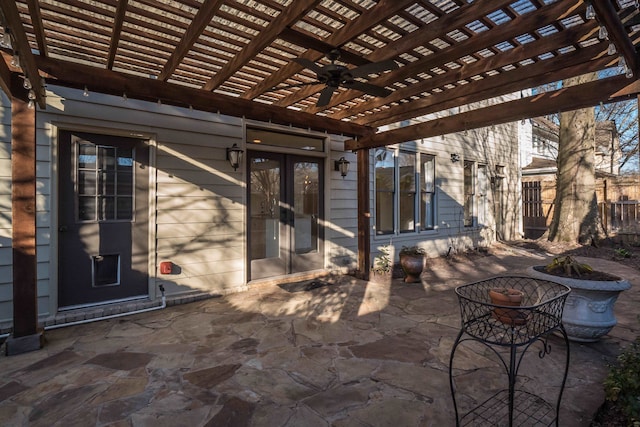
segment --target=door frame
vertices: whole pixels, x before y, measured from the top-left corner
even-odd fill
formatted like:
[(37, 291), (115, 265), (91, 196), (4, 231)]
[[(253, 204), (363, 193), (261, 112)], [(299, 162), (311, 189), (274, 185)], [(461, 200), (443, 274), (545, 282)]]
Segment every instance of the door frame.
[[(322, 155), (310, 155), (302, 150), (293, 152), (278, 150), (263, 150), (264, 146), (254, 145), (247, 147), (246, 164), (246, 186), (245, 191), (247, 203), (246, 208), (246, 250), (245, 254), (246, 260), (246, 272), (247, 282), (267, 280), (277, 277), (298, 275), (325, 268), (327, 263), (326, 225), (327, 201), (326, 193), (327, 185), (327, 158)], [(288, 198), (293, 198), (293, 182), (283, 178), (291, 178), (290, 174), (293, 174), (293, 165), (297, 162), (307, 159), (316, 159), (320, 165), (319, 170), (320, 174), (319, 181), (323, 191), (319, 192), (318, 197), (319, 224), (321, 228), (319, 239), (318, 256), (321, 260), (322, 266), (315, 269), (303, 271), (295, 271), (296, 256), (294, 247), (295, 241), (295, 224), (291, 228), (291, 219), (288, 218), (286, 226), (280, 230), (280, 239), (285, 238), (288, 252), (284, 259), (284, 272), (280, 275), (256, 278), (252, 277), (252, 262), (249, 248), (251, 244), (251, 198), (249, 193), (251, 184), (251, 170), (250, 159), (262, 156), (280, 161), (280, 203), (293, 201)], [(280, 222), (283, 215), (279, 212)]]
[[(82, 123), (77, 123), (66, 121), (50, 121), (50, 153), (51, 157), (49, 173), (50, 184), (49, 235), (49, 289), (49, 297), (48, 315), (56, 314), (59, 310), (58, 292), (59, 288), (58, 277), (59, 270), (58, 265), (59, 261), (58, 246), (59, 206), (60, 202), (59, 183), (60, 160), (59, 155), (60, 141), (59, 136), (61, 131), (81, 132), (120, 137), (131, 137), (146, 140), (149, 148), (148, 162), (149, 174), (149, 187), (147, 204), (149, 218), (147, 259), (148, 293), (149, 299), (156, 299), (159, 294), (157, 290), (157, 278), (155, 274), (156, 256), (155, 248), (156, 234), (156, 174), (157, 138), (155, 133), (126, 127), (116, 128), (105, 127), (98, 124), (103, 122), (83, 119)], [(95, 121), (94, 125), (87, 124)]]

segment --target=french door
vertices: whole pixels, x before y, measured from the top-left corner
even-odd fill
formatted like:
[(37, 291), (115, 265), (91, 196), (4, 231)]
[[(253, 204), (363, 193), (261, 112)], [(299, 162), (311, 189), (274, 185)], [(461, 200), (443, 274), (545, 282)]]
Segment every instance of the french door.
[(323, 160), (318, 158), (263, 152), (248, 152), (248, 198), (249, 232), (248, 236), (249, 280), (259, 279), (324, 268), (323, 190)]

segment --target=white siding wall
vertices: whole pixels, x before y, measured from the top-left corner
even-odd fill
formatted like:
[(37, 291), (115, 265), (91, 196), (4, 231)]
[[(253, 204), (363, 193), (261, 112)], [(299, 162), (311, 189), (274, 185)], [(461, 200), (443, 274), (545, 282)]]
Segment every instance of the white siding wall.
[[(355, 153), (344, 153), (344, 142), (347, 138), (333, 136), (330, 142), (331, 155), (328, 161), (328, 168), (330, 180), (329, 189), (330, 198), (326, 228), (326, 239), (328, 243), (328, 257), (331, 266), (345, 272), (357, 268), (357, 202), (357, 161)], [(348, 175), (342, 179), (341, 173), (334, 170), (334, 162), (342, 156), (350, 162)]]
[[(377, 255), (381, 246), (391, 244), (393, 247), (392, 254), (397, 262), (397, 255), (402, 246), (418, 245), (426, 249), (430, 258), (447, 254), (450, 248), (453, 253), (473, 248), (485, 247), (496, 241), (496, 219), (494, 215), (494, 205), (499, 197), (503, 197), (502, 221), (504, 225), (500, 231), (505, 238), (512, 238), (517, 229), (519, 193), (519, 154), (518, 149), (519, 131), (518, 122), (489, 128), (474, 129), (462, 133), (452, 134), (401, 144), (400, 149), (436, 155), (436, 184), (437, 224), (435, 230), (426, 230), (418, 232), (389, 235), (375, 235), (375, 214), (374, 162), (372, 151), (370, 180), (372, 188), (370, 194), (372, 218), (372, 258)], [(502, 185), (502, 196), (489, 185), (486, 198), (486, 225), (479, 227), (464, 227), (463, 220), (464, 188), (463, 167), (465, 159), (487, 166), (488, 177), (495, 176), (496, 166), (504, 166), (505, 176)], [(451, 162), (451, 154), (458, 154), (460, 158), (459, 162)], [(480, 199), (476, 186), (476, 206)]]

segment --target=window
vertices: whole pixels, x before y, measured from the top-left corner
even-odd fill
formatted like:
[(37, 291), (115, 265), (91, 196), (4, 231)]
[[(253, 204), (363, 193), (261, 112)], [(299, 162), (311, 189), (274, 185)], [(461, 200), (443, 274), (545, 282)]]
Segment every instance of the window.
[(464, 161), (464, 227), (472, 227), (474, 224), (474, 206), (475, 184), (474, 173), (475, 163), (470, 161)]
[(487, 224), (487, 196), (489, 185), (489, 179), (486, 165), (479, 164), (477, 167), (478, 193), (477, 225), (482, 226)]
[(433, 229), (436, 223), (435, 188), (435, 157), (431, 155), (383, 148), (375, 150), (374, 166), (375, 170), (375, 214), (376, 234), (380, 235), (415, 232), (419, 230)]
[(421, 228), (425, 230), (433, 229), (435, 225), (435, 156), (424, 154), (420, 154), (421, 197), (420, 202), (420, 212)]
[(79, 142), (76, 149), (76, 163), (77, 209), (78, 220), (83, 222), (94, 221), (108, 221), (129, 220), (133, 218), (134, 151), (130, 148), (92, 144), (88, 142)]
[(376, 197), (376, 230), (377, 234), (390, 234), (394, 232), (394, 209), (395, 187), (395, 177), (394, 158), (393, 151), (384, 148), (380, 148), (375, 150), (375, 175)]
[(416, 157), (415, 153), (411, 153), (400, 151), (398, 156), (399, 178), (399, 231), (402, 233), (415, 231), (416, 224), (415, 215), (416, 181), (415, 183)]

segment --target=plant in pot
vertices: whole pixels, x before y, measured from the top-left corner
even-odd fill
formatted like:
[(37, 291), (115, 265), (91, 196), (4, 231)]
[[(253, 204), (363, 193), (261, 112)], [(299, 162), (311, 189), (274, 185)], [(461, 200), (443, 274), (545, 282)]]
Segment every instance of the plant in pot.
[(371, 278), (374, 281), (384, 283), (390, 283), (392, 279), (393, 264), (391, 260), (390, 251), (390, 246), (386, 245), (379, 248), (379, 254), (374, 258), (372, 267), (371, 268), (373, 275)]
[(563, 311), (562, 322), (570, 340), (581, 342), (594, 342), (608, 333), (617, 323), (614, 313), (614, 305), (618, 297), (619, 293), (630, 288), (630, 284), (627, 280), (605, 272), (593, 269), (590, 265), (581, 262), (572, 256), (556, 257), (545, 266), (529, 267), (528, 274), (533, 277), (563, 284), (571, 288), (571, 292), (567, 298)]
[(496, 306), (492, 311), (492, 316), (501, 322), (510, 325), (521, 325), (527, 322), (526, 313), (517, 309), (502, 308), (505, 307), (520, 307), (524, 298), (523, 292), (519, 290), (511, 288), (493, 288), (489, 290), (489, 296), (492, 304)]
[(399, 253), (400, 265), (405, 275), (404, 281), (407, 283), (414, 283), (421, 282), (420, 276), (423, 271), (426, 253), (425, 249), (418, 246), (413, 246), (409, 247), (403, 246)]

